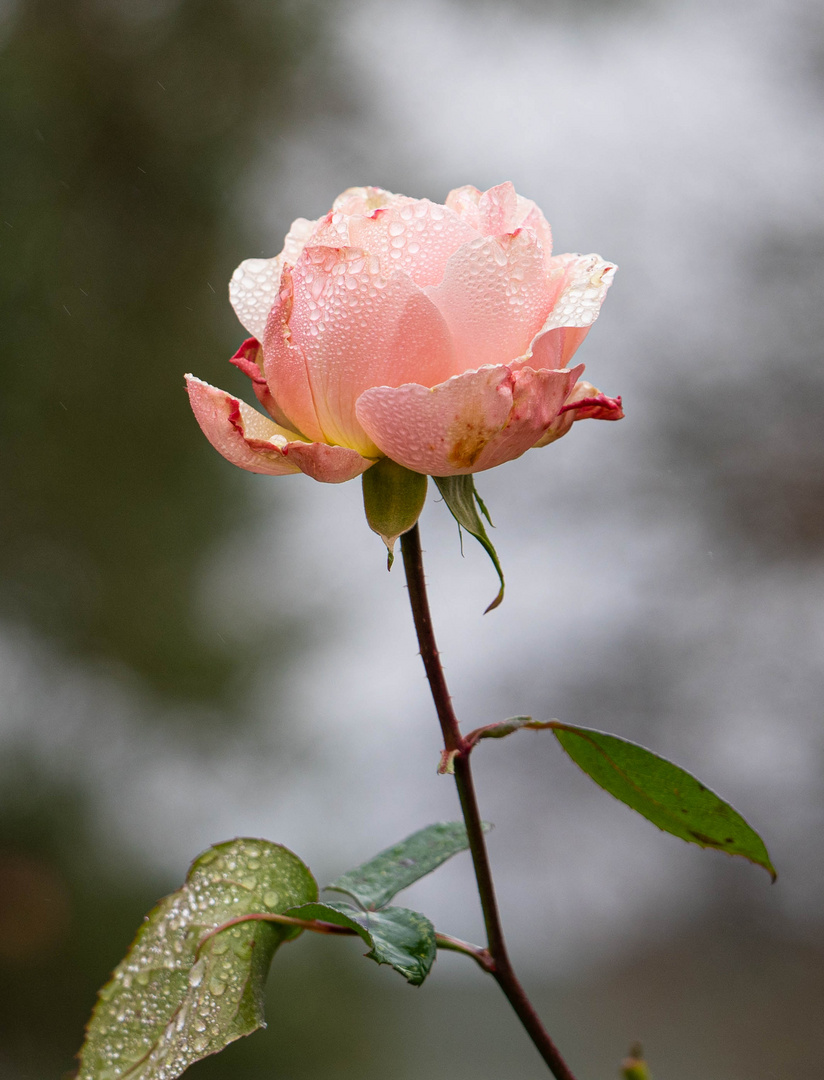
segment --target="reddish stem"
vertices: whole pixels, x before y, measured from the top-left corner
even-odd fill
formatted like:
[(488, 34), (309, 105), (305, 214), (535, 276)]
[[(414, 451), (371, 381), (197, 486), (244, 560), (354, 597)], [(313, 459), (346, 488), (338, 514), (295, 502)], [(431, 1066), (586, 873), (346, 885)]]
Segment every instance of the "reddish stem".
[(485, 965), (498, 983), (556, 1080), (576, 1080), (542, 1023), (515, 974), (506, 948), (470, 765), (471, 744), (464, 739), (451, 701), (434, 635), (426, 589), (418, 524), (401, 536), (401, 547), (413, 618), (422, 658), (442, 732), (446, 751), (453, 754), (454, 774), (468, 837), (486, 930), (490, 965)]

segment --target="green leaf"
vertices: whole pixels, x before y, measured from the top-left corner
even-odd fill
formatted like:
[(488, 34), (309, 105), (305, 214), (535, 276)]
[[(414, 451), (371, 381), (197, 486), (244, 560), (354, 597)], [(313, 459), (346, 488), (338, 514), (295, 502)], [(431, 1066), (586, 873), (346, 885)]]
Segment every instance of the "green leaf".
[(380, 964), (387, 964), (404, 976), (414, 986), (420, 985), (429, 973), (436, 956), (436, 932), (429, 919), (421, 913), (401, 907), (389, 907), (379, 911), (363, 911), (342, 903), (311, 903), (285, 912), (291, 917), (320, 920), (353, 929), (371, 949), (366, 955)]
[(766, 869), (775, 881), (777, 875), (761, 838), (733, 808), (689, 773), (639, 745), (599, 731), (552, 722), (552, 729), (561, 746), (579, 767), (608, 792), (665, 831), (692, 843), (741, 856)]
[(193, 862), (183, 887), (162, 900), (148, 916), (127, 955), (102, 990), (88, 1026), (77, 1080), (175, 1080), (190, 1064), (220, 1050), (229, 1043), (263, 1025), (263, 989), (272, 956), (279, 945), (301, 931), (264, 921), (247, 921), (220, 928), (239, 917), (256, 913), (282, 913), (285, 909), (317, 898), (317, 884), (305, 864), (284, 847), (258, 839), (238, 839), (210, 848)]
[(486, 508), (475, 489), (473, 475), (465, 475), (433, 478), (445, 502), (458, 524), (476, 538), (488, 554), (499, 576), (500, 586), (498, 594), (485, 611), (485, 614), (497, 607), (503, 600), (505, 585), (503, 572), (496, 551), (488, 536), (478, 509), (491, 525), (492, 523)]
[(368, 524), (383, 540), (388, 550), (388, 565), (390, 569), (394, 558), (394, 545), (397, 539), (416, 524), (424, 505), (427, 488), (427, 476), (407, 469), (388, 458), (383, 458), (365, 472), (362, 478), (364, 506)]
[[(342, 875), (326, 886), (327, 889), (345, 893), (354, 898), (363, 908), (371, 911), (383, 907), (399, 892), (434, 870), (449, 858), (470, 847), (464, 823), (460, 822), (432, 824), (411, 835), (396, 845), (383, 851), (367, 862)], [(492, 826), (484, 822), (484, 831), (489, 831)]]

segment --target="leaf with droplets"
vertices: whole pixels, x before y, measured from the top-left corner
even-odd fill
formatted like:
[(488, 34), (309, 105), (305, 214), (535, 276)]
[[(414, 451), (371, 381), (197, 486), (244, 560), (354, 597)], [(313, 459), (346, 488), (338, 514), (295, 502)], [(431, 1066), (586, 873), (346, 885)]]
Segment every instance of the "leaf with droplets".
[(364, 911), (343, 903), (311, 903), (289, 910), (286, 914), (292, 917), (319, 920), (348, 928), (356, 932), (371, 949), (366, 955), (380, 964), (387, 964), (404, 976), (410, 984), (417, 986), (423, 982), (435, 961), (437, 947), (435, 930), (430, 920), (420, 912), (400, 907), (387, 907), (377, 911)]
[(236, 839), (208, 849), (192, 864), (184, 886), (162, 900), (148, 916), (130, 950), (101, 992), (87, 1029), (77, 1080), (175, 1080), (190, 1064), (220, 1050), (233, 1041), (263, 1026), (263, 989), (272, 957), (279, 944), (301, 932), (295, 928), (258, 920), (236, 921), (248, 915), (275, 913), (317, 899), (317, 884), (306, 866), (286, 848), (260, 839)]
[[(449, 858), (470, 846), (465, 826), (462, 822), (434, 823), (418, 831), (392, 847), (381, 852), (367, 862), (345, 873), (326, 886), (327, 889), (348, 894), (366, 909), (373, 910), (383, 907), (399, 892), (434, 870)], [(489, 831), (493, 826), (483, 823), (484, 831)]]
[(689, 773), (642, 746), (603, 732), (551, 721), (549, 725), (561, 746), (577, 765), (600, 786), (663, 830), (691, 843), (737, 855), (765, 868), (775, 881), (776, 874), (763, 841), (736, 810)]
[(503, 599), (505, 586), (503, 571), (495, 549), (486, 531), (481, 515), (492, 525), (487, 508), (476, 491), (473, 476), (470, 474), (433, 478), (447, 506), (458, 524), (476, 538), (490, 557), (500, 580), (500, 588), (498, 594), (485, 610), (485, 614), (499, 606)]

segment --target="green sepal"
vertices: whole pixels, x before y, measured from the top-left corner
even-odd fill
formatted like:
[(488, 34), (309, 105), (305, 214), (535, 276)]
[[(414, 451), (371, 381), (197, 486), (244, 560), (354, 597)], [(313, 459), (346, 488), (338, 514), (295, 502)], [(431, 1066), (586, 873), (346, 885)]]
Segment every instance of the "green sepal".
[(504, 575), (496, 551), (486, 531), (481, 515), (492, 525), (487, 509), (475, 488), (473, 475), (464, 475), (433, 478), (446, 504), (459, 526), (476, 538), (490, 557), (500, 580), (500, 588), (498, 594), (485, 610), (485, 614), (499, 606), (503, 599), (505, 586)]
[(291, 909), (286, 914), (295, 918), (319, 920), (354, 930), (371, 949), (366, 955), (379, 964), (387, 964), (406, 978), (409, 984), (420, 986), (431, 969), (437, 950), (435, 929), (430, 920), (420, 912), (398, 907), (388, 907), (378, 911), (364, 911), (347, 904), (334, 903), (312, 903)]
[[(370, 860), (335, 879), (326, 889), (345, 893), (353, 898), (365, 909), (372, 911), (383, 907), (399, 892), (434, 870), (449, 858), (469, 848), (469, 841), (463, 821), (433, 824), (418, 831), (397, 844), (381, 852)], [(483, 822), (484, 831), (489, 831), (493, 826)]]
[(148, 916), (129, 951), (99, 995), (80, 1054), (79, 1080), (176, 1080), (190, 1065), (263, 1026), (263, 989), (273, 953), (282, 942), (296, 936), (295, 928), (257, 920), (224, 925), (250, 914), (282, 914), (284, 910), (317, 898), (317, 883), (301, 860), (282, 846), (258, 839), (238, 839), (210, 848), (193, 862), (183, 887), (162, 900)]
[(606, 733), (552, 721), (549, 725), (561, 746), (577, 765), (601, 787), (662, 829), (688, 842), (740, 856), (767, 869), (774, 881), (777, 875), (762, 839), (736, 810), (689, 773), (642, 746)]
[(382, 458), (362, 475), (364, 507), (368, 524), (384, 541), (388, 552), (388, 566), (393, 565), (395, 541), (416, 524), (424, 505), (427, 487), (427, 476), (407, 469), (388, 458)]
[(630, 1049), (630, 1055), (622, 1062), (621, 1073), (622, 1080), (652, 1080), (648, 1067), (643, 1057), (643, 1052), (641, 1046), (637, 1044)]

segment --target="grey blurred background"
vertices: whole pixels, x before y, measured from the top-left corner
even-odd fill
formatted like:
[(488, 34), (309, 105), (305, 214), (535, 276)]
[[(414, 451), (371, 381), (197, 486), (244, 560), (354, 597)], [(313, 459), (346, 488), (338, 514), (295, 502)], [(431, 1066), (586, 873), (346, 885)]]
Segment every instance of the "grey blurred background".
[[(546, 211), (560, 250), (596, 251), (622, 268), (581, 357), (598, 387), (625, 400), (622, 424), (581, 424), (562, 442), (478, 478), (509, 582), (503, 608), (481, 616), (496, 587), (491, 566), (470, 541), (461, 559), (453, 521), (432, 497), (421, 519), (436, 627), (459, 714), (470, 727), (522, 712), (613, 730), (673, 758), (727, 796), (765, 837), (781, 878), (668, 838), (590, 785), (547, 736), (530, 733), (477, 750), (478, 785), (516, 964), (580, 1080), (613, 1078), (631, 1039), (643, 1039), (656, 1080), (813, 1080), (824, 1076), (824, 844), (824, 677), (824, 381), (822, 339), (824, 16), (814, 0), (560, 0), (556, 2), (208, 0), (8, 0), (0, 3), (1, 332), (4, 370), (0, 432), (0, 1079), (39, 1080), (69, 1074), (95, 994), (155, 899), (180, 883), (190, 859), (210, 843), (245, 833), (281, 841), (302, 855), (322, 882), (425, 823), (458, 815), (451, 782), (434, 774), (440, 746), (398, 570), (388, 575), (380, 542), (364, 525), (358, 482), (337, 487), (248, 475), (224, 463), (199, 434), (181, 387), (184, 370), (242, 394), (245, 380), (225, 362), (244, 335), (227, 302), (226, 281), (241, 258), (276, 254), (293, 217), (322, 215), (340, 189), (362, 182), (441, 201), (453, 186), (511, 181)], [(445, 954), (422, 991), (360, 959), (357, 944), (304, 938), (279, 953), (272, 971), (268, 1030), (191, 1069), (192, 1078), (540, 1078), (546, 1072), (495, 989), (467, 960)], [(464, 856), (405, 894), (446, 932), (478, 940), (483, 932)]]

